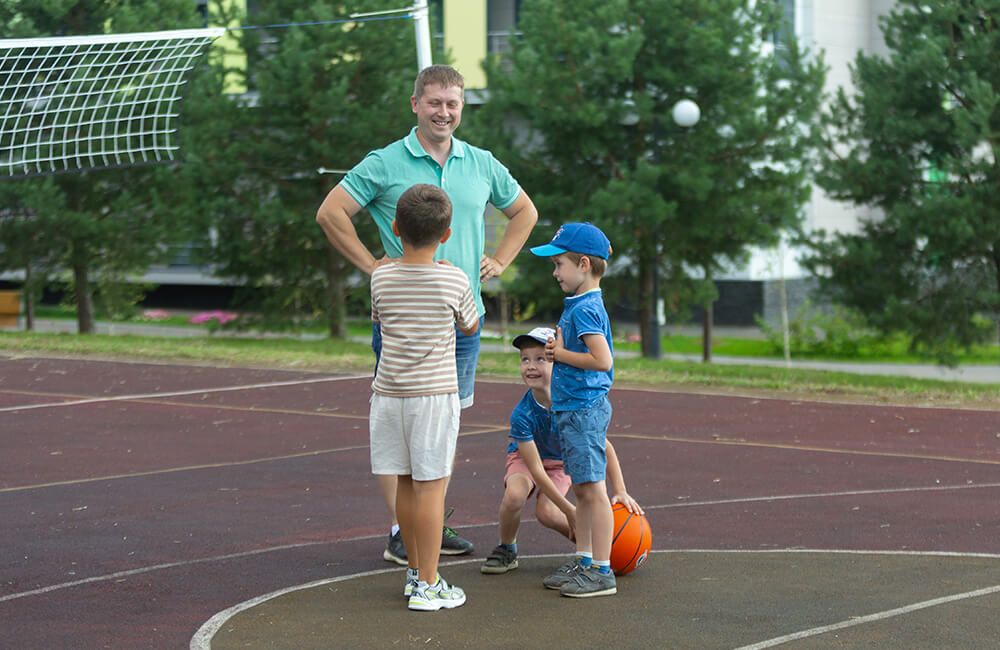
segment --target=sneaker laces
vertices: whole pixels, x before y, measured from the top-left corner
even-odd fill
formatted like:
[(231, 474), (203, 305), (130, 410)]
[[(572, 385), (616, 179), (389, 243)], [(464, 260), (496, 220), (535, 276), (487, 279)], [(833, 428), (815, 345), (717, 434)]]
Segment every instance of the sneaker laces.
[(454, 538), (459, 537), (458, 533), (452, 528), (446, 525), (448, 520), (454, 512), (454, 508), (450, 508), (445, 515), (444, 520), (444, 525), (443, 530), (444, 536), (450, 538)]

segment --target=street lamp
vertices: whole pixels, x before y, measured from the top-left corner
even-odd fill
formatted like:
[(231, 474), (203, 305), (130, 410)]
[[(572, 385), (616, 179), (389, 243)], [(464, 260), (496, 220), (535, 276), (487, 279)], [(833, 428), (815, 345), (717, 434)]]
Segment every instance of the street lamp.
[[(660, 310), (661, 301), (659, 289), (659, 269), (660, 253), (658, 243), (653, 252), (654, 256), (652, 263), (653, 274), (652, 281), (652, 291), (654, 299), (653, 307), (650, 311), (648, 332), (650, 341), (643, 341), (644, 355), (654, 359), (660, 359), (662, 356), (660, 336)], [(671, 112), (674, 123), (685, 129), (693, 127), (700, 120), (700, 109), (697, 103), (689, 99), (682, 99), (675, 103)]]

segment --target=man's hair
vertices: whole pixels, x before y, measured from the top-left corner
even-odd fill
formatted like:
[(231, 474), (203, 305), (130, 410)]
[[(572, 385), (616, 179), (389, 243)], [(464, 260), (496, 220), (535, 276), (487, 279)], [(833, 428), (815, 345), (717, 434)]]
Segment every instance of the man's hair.
[(444, 88), (455, 86), (462, 89), (464, 96), (464, 79), (462, 75), (451, 66), (438, 64), (429, 66), (420, 71), (414, 83), (414, 97), (419, 100), (423, 93), (424, 87), (429, 84), (437, 84)]
[(414, 247), (424, 247), (439, 241), (450, 226), (452, 215), (452, 204), (447, 194), (441, 189), (435, 186), (426, 184), (416, 184), (405, 191), (398, 200), (396, 208), (396, 224), (402, 240)]
[(601, 278), (605, 274), (607, 266), (607, 261), (599, 257), (571, 252), (563, 253), (573, 264), (578, 265), (583, 257), (587, 257), (590, 261), (592, 275), (596, 278)]

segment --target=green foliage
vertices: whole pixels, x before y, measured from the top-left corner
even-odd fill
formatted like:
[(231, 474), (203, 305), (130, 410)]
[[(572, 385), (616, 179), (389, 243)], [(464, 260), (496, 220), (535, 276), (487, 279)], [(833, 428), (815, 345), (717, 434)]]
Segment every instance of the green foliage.
[[(214, 103), (188, 109), (199, 125), (186, 174), (195, 187), (206, 227), (218, 235), (205, 254), (219, 276), (232, 278), (245, 288), (238, 295), (238, 308), (259, 314), (256, 320), (244, 324), (290, 324), (322, 314), (330, 320), (332, 333), (343, 334), (345, 305), (351, 291), (346, 282), (353, 269), (329, 247), (314, 218), (319, 204), (342, 176), (317, 172), (321, 168), (348, 170), (371, 150), (404, 136), (413, 122), (408, 103), (416, 70), (413, 26), (409, 21), (395, 20), (363, 23), (308, 25), (268, 30), (247, 30), (237, 34), (241, 49), (248, 54), (247, 68), (227, 71), (245, 76), (249, 98), (218, 100), (223, 71), (219, 60), (202, 82), (207, 88), (216, 87)], [(325, 21), (386, 7), (375, 0), (326, 1), (304, 4), (295, 0), (267, 2), (250, 19), (255, 24)], [(375, 250), (379, 249), (371, 222), (363, 215), (354, 221), (363, 239)], [(212, 3), (213, 16), (226, 11), (226, 4)]]
[(818, 179), (831, 196), (874, 209), (876, 216), (864, 222), (859, 232), (828, 236), (814, 243), (810, 266), (821, 278), (821, 286), (832, 299), (864, 314), (868, 323), (884, 334), (903, 333), (914, 351), (951, 362), (958, 351), (995, 337), (1000, 310), (1000, 210), (995, 199), (1000, 188), (996, 132), (1000, 119), (1000, 71), (996, 64), (1000, 35), (995, 19), (1000, 2), (959, 3), (942, 0), (901, 0), (882, 24), (890, 54), (887, 58), (859, 54), (851, 71), (858, 94), (849, 96), (841, 90), (824, 118), (826, 133), (822, 172)]
[[(50, 177), (5, 181), (0, 188), (0, 195), (8, 209), (0, 219), (0, 246), (5, 252), (1, 265), (7, 269), (29, 269), (38, 282), (30, 290), (36, 292), (57, 267), (72, 271), (76, 285), (79, 326), (81, 331), (93, 330), (92, 299), (97, 285), (97, 293), (114, 294), (116, 279), (132, 273), (141, 273), (152, 263), (163, 259), (172, 243), (183, 241), (187, 233), (185, 215), (170, 212), (174, 186), (169, 170), (161, 168), (138, 168), (58, 174)], [(24, 38), (59, 35), (80, 35), (172, 29), (197, 26), (198, 16), (191, 0), (136, 0), (126, 3), (109, 0), (10, 0), (0, 5), (0, 36)]]
[[(749, 246), (773, 244), (783, 229), (795, 229), (800, 219), (799, 208), (808, 196), (807, 162), (812, 145), (809, 129), (817, 109), (824, 75), (821, 59), (808, 63), (793, 41), (785, 57), (763, 55), (761, 46), (781, 24), (776, 3), (759, 2), (751, 6), (741, 0), (694, 3), (681, 0), (540, 0), (523, 5), (519, 25), (523, 37), (515, 42), (509, 66), (495, 60), (487, 64), (491, 100), (474, 115), (475, 136), (509, 166), (536, 203), (544, 221), (533, 233), (532, 244), (547, 240), (562, 221), (591, 220), (607, 231), (615, 250), (612, 260), (627, 260), (613, 269), (629, 278), (619, 289), (644, 309), (655, 309), (654, 275), (682, 278), (690, 267), (711, 274), (728, 262), (742, 259)], [(558, 306), (558, 295), (542, 261), (530, 261), (520, 291)], [(691, 98), (701, 106), (702, 120), (689, 130), (675, 125), (671, 112), (676, 101)], [(607, 298), (613, 303), (626, 301), (624, 294)]]
[[(788, 322), (790, 354), (795, 357), (857, 358), (861, 353), (878, 355), (887, 353), (893, 345), (867, 326), (863, 316), (851, 310), (837, 306), (827, 309), (819, 309), (807, 303), (802, 306)], [(772, 327), (759, 317), (756, 322), (772, 346), (774, 354), (782, 354), (784, 349), (784, 335), (781, 329)]]

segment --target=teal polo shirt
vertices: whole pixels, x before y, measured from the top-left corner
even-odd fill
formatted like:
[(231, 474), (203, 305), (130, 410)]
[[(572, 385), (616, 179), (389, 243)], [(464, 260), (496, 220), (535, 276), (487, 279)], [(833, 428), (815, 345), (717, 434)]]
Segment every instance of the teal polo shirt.
[(508, 170), (489, 151), (475, 147), (453, 137), (451, 151), (443, 167), (424, 150), (417, 137), (415, 126), (406, 137), (370, 153), (344, 177), (340, 184), (357, 203), (368, 210), (377, 225), (384, 250), (389, 257), (399, 257), (403, 254), (400, 240), (393, 234), (391, 226), (399, 196), (412, 185), (422, 183), (437, 186), (446, 191), (453, 204), (452, 234), (449, 240), (438, 248), (434, 259), (445, 259), (463, 270), (468, 277), (479, 314), (483, 315), (485, 310), (481, 295), (480, 262), (485, 249), (485, 215), (487, 202), (502, 210), (508, 207), (519, 197), (520, 187)]

